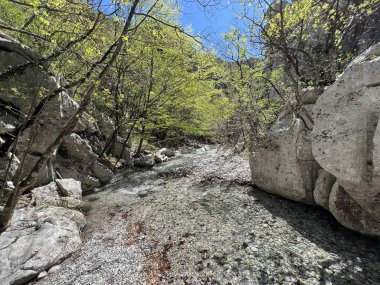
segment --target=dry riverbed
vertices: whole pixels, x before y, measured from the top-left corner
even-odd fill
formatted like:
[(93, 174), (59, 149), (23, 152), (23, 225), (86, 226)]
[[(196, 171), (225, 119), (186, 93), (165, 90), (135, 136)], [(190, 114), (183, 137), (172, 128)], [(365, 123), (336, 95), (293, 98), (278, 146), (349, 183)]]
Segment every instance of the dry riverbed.
[(114, 181), (101, 192), (85, 198), (89, 204), (88, 225), (84, 233), (84, 244), (80, 250), (62, 263), (56, 272), (35, 283), (41, 285), (150, 284), (337, 284), (380, 284), (380, 245), (378, 240), (362, 236), (340, 226), (329, 213), (322, 209), (293, 202), (263, 192), (249, 185), (249, 168), (247, 160), (215, 147), (207, 147), (172, 160), (149, 171), (118, 174)]

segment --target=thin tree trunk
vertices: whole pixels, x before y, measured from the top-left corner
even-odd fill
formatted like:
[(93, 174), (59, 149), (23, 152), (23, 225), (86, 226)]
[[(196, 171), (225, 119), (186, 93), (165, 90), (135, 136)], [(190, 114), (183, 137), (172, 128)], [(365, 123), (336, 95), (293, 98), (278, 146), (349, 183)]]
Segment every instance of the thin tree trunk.
[[(84, 94), (83, 98), (77, 110), (74, 115), (65, 126), (62, 131), (54, 141), (47, 149), (40, 158), (28, 176), (21, 183), (17, 184), (15, 189), (12, 193), (0, 215), (0, 232), (4, 231), (8, 225), (14, 212), (16, 204), (20, 196), (28, 189), (32, 189), (37, 180), (40, 170), (50, 157), (56, 147), (58, 147), (64, 137), (70, 134), (74, 128), (91, 101), (92, 95), (98, 87), (99, 84), (93, 83)], [(118, 56), (124, 44), (123, 36), (127, 34), (128, 30), (131, 25), (137, 7), (140, 0), (134, 0), (133, 2), (127, 19), (122, 32), (117, 42), (116, 48), (110, 60), (99, 74), (98, 78), (98, 82), (102, 83), (112, 65)]]

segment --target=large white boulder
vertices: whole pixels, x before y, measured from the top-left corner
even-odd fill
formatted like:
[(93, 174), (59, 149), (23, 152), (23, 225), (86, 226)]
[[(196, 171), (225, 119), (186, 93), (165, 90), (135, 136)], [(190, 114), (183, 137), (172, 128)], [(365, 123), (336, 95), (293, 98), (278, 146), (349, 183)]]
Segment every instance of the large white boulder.
[[(365, 233), (380, 235), (379, 227), (380, 223), (380, 128), (379, 120), (380, 110), (380, 42), (366, 51), (354, 60), (345, 70), (335, 83), (326, 89), (324, 93), (319, 98), (314, 108), (315, 118), (315, 123), (312, 135), (312, 150), (315, 158), (322, 168), (336, 177), (339, 184), (330, 196), (330, 210), (343, 225)], [(356, 209), (362, 209), (359, 211), (353, 211), (354, 204)], [(346, 210), (342, 207), (352, 207)]]
[(58, 186), (61, 193), (66, 197), (71, 197), (79, 199), (82, 197), (82, 191), (81, 182), (71, 178), (67, 179), (56, 179), (55, 181)]
[(313, 195), (314, 185), (318, 172), (319, 167), (312, 155), (309, 134), (310, 130), (306, 127), (305, 120), (289, 106), (285, 106), (284, 113), (280, 115), (279, 119), (272, 127), (269, 132), (267, 140), (260, 149), (253, 152), (250, 158), (250, 164), (252, 179), (255, 184), (260, 188), (268, 192), (276, 194), (297, 201), (313, 204), (314, 202)]
[(25, 208), (16, 210), (9, 228), (0, 235), (0, 282), (2, 285), (19, 284), (24, 284), (33, 279), (69, 255), (77, 250), (82, 243), (80, 233), (85, 224), (85, 218), (80, 212), (60, 207), (49, 207), (38, 211), (33, 208)]
[[(112, 176), (112, 171), (98, 161), (97, 160), (97, 155), (93, 152), (91, 147), (87, 141), (83, 139), (77, 134), (72, 134), (64, 138), (60, 147), (60, 152), (66, 156), (77, 161), (80, 165), (79, 164), (77, 168), (81, 173), (86, 172), (85, 178), (90, 175), (98, 179), (102, 184), (106, 184), (111, 180)], [(67, 177), (64, 176), (64, 178), (72, 178), (78, 179), (79, 177), (75, 177), (71, 176)], [(84, 180), (79, 179), (82, 183), (86, 185), (87, 184)], [(57, 168), (61, 168), (58, 164)]]

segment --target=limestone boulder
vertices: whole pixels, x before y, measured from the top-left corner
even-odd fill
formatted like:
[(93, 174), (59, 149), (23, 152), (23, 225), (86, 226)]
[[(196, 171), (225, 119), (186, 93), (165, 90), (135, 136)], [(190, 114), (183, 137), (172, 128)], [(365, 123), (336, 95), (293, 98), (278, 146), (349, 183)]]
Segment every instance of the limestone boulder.
[[(64, 128), (68, 117), (74, 113), (77, 107), (76, 105), (67, 103), (72, 101), (69, 95), (68, 91), (56, 91), (61, 89), (61, 77), (58, 75), (51, 75), (42, 64), (29, 66), (21, 72), (18, 72), (0, 81), (0, 97), (2, 104), (11, 106), (13, 111), (5, 113), (2, 111), (0, 118), (2, 128), (9, 132), (24, 123), (24, 118), (19, 116), (19, 114), (28, 114), (44, 105), (41, 111), (30, 126), (21, 134), (17, 144), (16, 155), (21, 158), (26, 155), (21, 178), (28, 176), (42, 154), (46, 152)], [(23, 64), (39, 60), (40, 56), (27, 47), (15, 40), (1, 33), (0, 36), (0, 48), (1, 52), (0, 61), (0, 71), (5, 73), (8, 68), (16, 68)], [(52, 161), (54, 160), (55, 150), (52, 150), (50, 154), (51, 158), (38, 175), (37, 186), (49, 183), (54, 177), (51, 172), (52, 168)], [(50, 98), (46, 101), (42, 101), (43, 98)]]
[[(330, 196), (330, 210), (343, 225), (364, 233), (380, 235), (378, 229), (372, 221), (380, 221), (380, 126), (379, 122), (380, 110), (380, 43), (370, 48), (354, 60), (345, 70), (335, 83), (329, 87), (325, 91), (319, 98), (314, 108), (315, 122), (312, 134), (312, 150), (315, 158), (322, 168), (337, 178), (339, 184)], [(353, 209), (342, 209), (346, 206)], [(360, 207), (360, 211), (352, 210)], [(369, 225), (374, 226), (371, 230)]]
[[(90, 175), (98, 179), (102, 184), (106, 184), (111, 180), (112, 176), (112, 171), (97, 160), (97, 155), (93, 152), (91, 147), (87, 141), (83, 139), (77, 134), (74, 133), (64, 138), (60, 147), (60, 153), (66, 157), (74, 160), (78, 162), (76, 167), (79, 173), (86, 173), (86, 176)], [(70, 177), (63, 177), (66, 178), (73, 178), (77, 180), (78, 175)], [(82, 179), (78, 179), (83, 183), (86, 184)], [(70, 165), (67, 166), (70, 168)]]
[(81, 182), (71, 178), (67, 179), (56, 179), (55, 181), (59, 188), (59, 190), (62, 194), (63, 196), (67, 197), (71, 197), (79, 199), (82, 197), (82, 191)]
[(80, 233), (85, 224), (85, 218), (80, 212), (73, 210), (60, 207), (49, 207), (44, 209), (38, 210), (34, 208), (24, 208), (15, 211), (10, 227), (0, 235), (0, 276), (1, 284), (7, 285), (14, 284), (24, 284), (35, 278), (42, 272), (47, 270), (77, 250), (82, 243)]
[(159, 153), (157, 153), (154, 155), (154, 159), (155, 163), (160, 163), (168, 161), (168, 157)]
[(314, 204), (313, 192), (315, 181), (317, 177), (319, 167), (312, 156), (310, 138), (309, 140), (310, 132), (304, 121), (299, 115), (291, 106), (285, 106), (283, 114), (279, 115), (279, 120), (274, 124), (270, 130), (266, 141), (261, 148), (252, 153), (250, 160), (251, 175), (254, 183), (260, 188), (268, 192), (279, 195), (283, 197), (297, 201)]
[(168, 158), (176, 156), (175, 155), (175, 151), (172, 149), (167, 148), (163, 148), (159, 150), (155, 153), (157, 154), (168, 157)]
[(141, 154), (140, 157), (134, 160), (134, 166), (140, 167), (143, 168), (152, 168), (155, 164), (154, 155), (152, 154)]
[(331, 191), (336, 179), (335, 177), (326, 171), (322, 169), (320, 169), (318, 173), (318, 177), (315, 183), (315, 186), (313, 194), (315, 203), (320, 206), (321, 206), (326, 209), (329, 210), (329, 200)]
[(156, 152), (154, 156), (154, 160), (156, 163), (160, 163), (168, 161), (169, 157), (174, 156), (175, 154), (174, 152), (166, 148), (162, 148)]
[(99, 187), (102, 185), (99, 179), (93, 176), (94, 175), (88, 165), (82, 163), (71, 158), (64, 158), (58, 154), (55, 164), (55, 170), (61, 177), (65, 179), (72, 178), (76, 180), (81, 182), (82, 190), (83, 194), (90, 192), (94, 189)]
[(94, 160), (90, 166), (90, 168), (94, 174), (95, 177), (99, 179), (99, 181), (103, 184), (109, 183), (111, 181), (112, 177), (112, 171), (104, 165), (101, 163), (95, 160)]
[(79, 161), (87, 165), (91, 165), (92, 162), (97, 159), (97, 155), (93, 152), (91, 147), (87, 141), (83, 139), (77, 134), (74, 133), (64, 138), (62, 142), (60, 147), (60, 151), (66, 155)]
[(113, 152), (113, 155), (124, 160), (125, 160), (127, 165), (131, 165), (132, 163), (132, 152), (130, 148), (131, 147), (131, 143), (130, 141), (126, 141), (126, 139), (118, 136), (115, 141), (114, 144), (112, 154)]
[[(36, 206), (37, 209), (42, 209), (51, 206), (61, 207), (73, 209), (83, 209), (83, 202), (80, 200), (81, 196), (73, 197), (61, 197), (61, 186), (58, 186), (59, 184), (55, 182), (52, 182), (47, 185), (35, 188), (31, 191), (32, 195), (32, 205)], [(74, 181), (65, 181), (65, 179), (62, 179), (60, 185), (64, 185), (65, 189), (71, 192), (75, 192), (69, 190), (73, 190), (75, 184), (78, 186), (77, 183), (72, 182)], [(79, 181), (79, 186), (80, 187)]]
[(380, 222), (378, 218), (374, 215), (370, 213), (364, 208), (347, 192), (345, 190), (340, 184), (338, 180), (332, 188), (329, 200), (329, 210), (340, 223), (349, 228), (355, 231), (365, 234), (370, 235), (379, 236), (380, 230)]

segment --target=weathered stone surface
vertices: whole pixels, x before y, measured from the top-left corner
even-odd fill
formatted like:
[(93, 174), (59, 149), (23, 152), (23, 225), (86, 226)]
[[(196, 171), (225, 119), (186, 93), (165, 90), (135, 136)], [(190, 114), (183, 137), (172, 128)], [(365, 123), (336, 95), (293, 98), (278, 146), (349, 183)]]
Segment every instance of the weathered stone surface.
[(365, 234), (374, 235), (379, 235), (380, 231), (380, 221), (354, 200), (337, 181), (334, 185), (331, 192), (330, 196), (329, 205), (329, 210), (340, 223), (349, 228), (353, 230), (358, 231)]
[[(50, 184), (36, 188), (32, 190), (32, 205), (36, 206), (37, 209), (42, 209), (50, 206), (61, 207), (72, 209), (79, 209), (83, 208), (83, 202), (77, 198), (71, 197), (59, 197), (59, 188), (55, 181), (50, 183)], [(65, 187), (68, 188), (68, 186)]]
[[(55, 160), (55, 151), (48, 160), (47, 162), (42, 165), (37, 177), (37, 181), (35, 185), (36, 186), (46, 185), (55, 179), (55, 173), (53, 165), (53, 161)], [(21, 176), (25, 177), (29, 174), (36, 164), (40, 158), (40, 156), (39, 155), (29, 154), (26, 159), (24, 163)], [(18, 151), (16, 151), (16, 153), (20, 153), (21, 156), (23, 154)]]
[(162, 155), (158, 153), (157, 152), (154, 156), (154, 159), (155, 163), (161, 163), (168, 159), (167, 157)]
[(141, 154), (139, 158), (134, 160), (134, 165), (138, 167), (146, 168), (150, 168), (154, 166), (155, 164), (154, 155), (152, 154)]
[(172, 149), (166, 148), (162, 148), (164, 149), (159, 150), (159, 154), (160, 152), (161, 154), (166, 156), (170, 158), (170, 157), (174, 157), (175, 155), (175, 151)]
[(271, 129), (269, 134), (267, 143), (259, 150), (254, 152), (250, 158), (250, 163), (252, 179), (255, 184), (262, 189), (271, 193), (277, 194), (290, 199), (307, 203), (314, 203), (313, 195), (314, 183), (316, 179), (319, 166), (314, 160), (311, 152), (311, 148), (308, 131), (302, 119), (296, 117), (296, 115), (292, 110), (292, 108), (288, 108), (288, 114), (283, 114), (282, 119), (277, 121)]
[(91, 165), (91, 164), (97, 157), (95, 153), (93, 153), (92, 149), (88, 142), (87, 141), (82, 139), (78, 134), (73, 133), (69, 136), (65, 137), (63, 140), (60, 148), (62, 152), (63, 152), (68, 156), (74, 158), (79, 161), (87, 165)]
[[(12, 180), (20, 164), (20, 162), (19, 160), (15, 155), (12, 159), (12, 154), (11, 153), (7, 153), (4, 157), (0, 157), (0, 181), (4, 181), (6, 175), (7, 174), (7, 178), (6, 180)], [(10, 167), (8, 173), (8, 175), (7, 173), (7, 169), (10, 161), (11, 161)]]
[[(319, 98), (313, 111), (316, 115), (315, 124), (312, 135), (312, 148), (314, 157), (321, 166), (339, 180), (340, 190), (335, 190), (330, 199), (335, 198), (329, 204), (334, 206), (334, 200), (341, 207), (330, 209), (341, 223), (353, 229), (358, 226), (356, 230), (374, 234), (376, 229), (369, 226), (374, 224), (372, 220), (380, 221), (380, 149), (379, 121), (380, 111), (380, 43), (366, 51), (354, 60), (332, 86), (328, 88)], [(343, 206), (361, 208), (364, 213), (351, 209), (342, 209)], [(355, 218), (361, 221), (353, 223), (353, 215), (362, 215)], [(347, 203), (342, 203), (335, 197), (343, 197)], [(371, 220), (365, 222), (366, 217)], [(341, 213), (347, 213), (346, 217)], [(380, 231), (376, 233), (380, 235)]]
[(62, 158), (61, 156), (57, 156), (57, 160), (55, 166), (56, 171), (59, 173), (62, 178), (72, 178), (76, 180), (81, 182), (82, 189), (83, 193), (89, 192), (95, 188), (101, 187), (101, 183), (99, 179), (92, 176), (93, 175), (91, 169), (87, 166), (73, 159), (69, 158)]
[(155, 163), (160, 163), (168, 161), (168, 156), (166, 154), (172, 155), (172, 154), (176, 155), (173, 152), (165, 148), (162, 148), (155, 153), (154, 158)]
[(52, 182), (47, 185), (35, 188), (31, 191), (33, 196), (38, 199), (46, 197), (59, 197), (58, 188), (57, 184), (54, 182)]
[(16, 211), (12, 220), (11, 226), (4, 232), (0, 236), (0, 276), (1, 284), (23, 284), (31, 280), (54, 265), (58, 263), (64, 258), (78, 249), (81, 243), (80, 233), (81, 229), (85, 224), (85, 218), (80, 212), (59, 207), (51, 207), (38, 211), (33, 208), (24, 208)]
[(331, 211), (340, 223), (354, 230), (367, 234), (380, 235), (378, 224), (380, 220), (380, 131), (379, 123), (380, 111), (380, 42), (358, 56), (346, 69), (336, 82), (319, 95), (322, 90), (303, 90), (298, 104), (291, 102), (285, 105), (276, 122), (269, 132), (267, 144), (261, 149), (253, 153), (250, 161), (253, 182), (264, 190), (298, 201), (315, 203)]
[[(21, 124), (24, 119), (16, 117), (19, 113), (26, 114), (33, 112), (40, 102), (42, 98), (56, 94), (45, 105), (30, 127), (21, 134), (17, 146), (16, 153), (20, 158), (27, 154), (21, 175), (24, 178), (29, 175), (39, 158), (51, 145), (64, 128), (68, 116), (72, 115), (78, 106), (67, 103), (72, 100), (66, 91), (53, 93), (61, 87), (61, 80), (60, 76), (52, 76), (42, 68), (40, 64), (38, 65), (31, 65), (21, 72), (17, 72), (8, 78), (0, 81), (0, 97), (6, 104), (10, 104), (16, 110), (15, 114), (0, 114), (3, 121), (14, 126)], [(37, 60), (41, 57), (27, 47), (13, 39), (3, 34), (0, 34), (0, 47), (2, 54), (0, 61), (0, 69), (3, 71), (10, 67), (15, 67), (28, 62)], [(38, 179), (36, 186), (43, 185), (55, 179), (51, 172), (55, 149), (49, 154), (51, 158), (38, 175)], [(13, 123), (9, 121), (9, 115), (12, 115), (16, 119)]]
[(47, 276), (48, 273), (45, 271), (41, 272), (37, 277), (37, 280), (39, 280)]
[[(357, 59), (349, 66), (335, 83), (326, 90), (316, 103), (315, 112), (317, 113), (315, 125), (313, 132), (313, 154), (322, 167), (341, 180), (359, 183), (373, 181), (372, 172), (372, 165), (380, 162), (372, 161), (373, 142), (374, 136), (379, 118), (380, 108), (380, 102), (379, 98), (380, 90), (380, 86), (371, 88), (371, 84), (377, 82), (364, 82), (364, 74), (376, 72), (373, 62), (379, 60), (366, 61), (371, 55), (380, 54), (380, 44), (378, 44)], [(380, 78), (380, 69), (377, 74)]]
[(315, 188), (313, 193), (314, 197), (314, 200), (317, 205), (319, 205), (328, 210), (329, 208), (329, 199), (332, 188), (336, 180), (336, 178), (332, 175), (326, 171), (322, 169), (320, 169), (318, 173), (318, 177), (315, 184)]
[(299, 103), (304, 105), (311, 104), (315, 104), (318, 98), (322, 93), (323, 92), (323, 88), (321, 87), (316, 88), (312, 87), (309, 87), (302, 90), (301, 91), (298, 100)]
[(70, 178), (71, 179), (56, 179), (55, 181), (57, 184), (62, 195), (68, 197), (78, 198), (78, 199), (82, 197), (82, 191), (81, 182), (78, 181), (74, 179)]
[[(97, 155), (93, 152), (91, 147), (87, 141), (82, 139), (79, 135), (75, 134), (71, 134), (70, 136), (64, 138), (61, 145), (60, 150), (64, 155), (77, 161), (80, 163), (77, 167), (79, 173), (86, 173), (85, 176), (90, 175), (94, 176), (99, 179), (102, 184), (108, 183), (112, 177), (112, 171), (99, 162), (97, 160)], [(67, 178), (71, 177), (82, 182), (83, 184), (87, 184), (82, 179), (78, 179), (80, 175), (70, 176), (63, 176)], [(67, 167), (70, 168), (69, 164)]]
[(90, 166), (91, 170), (100, 181), (103, 184), (109, 183), (111, 181), (112, 175), (112, 171), (108, 168), (99, 162), (95, 160), (94, 160)]
[(117, 137), (113, 147), (113, 155), (126, 161), (128, 165), (131, 165), (132, 163), (132, 153), (130, 149), (131, 145), (131, 141), (127, 141), (127, 143), (125, 138)]

